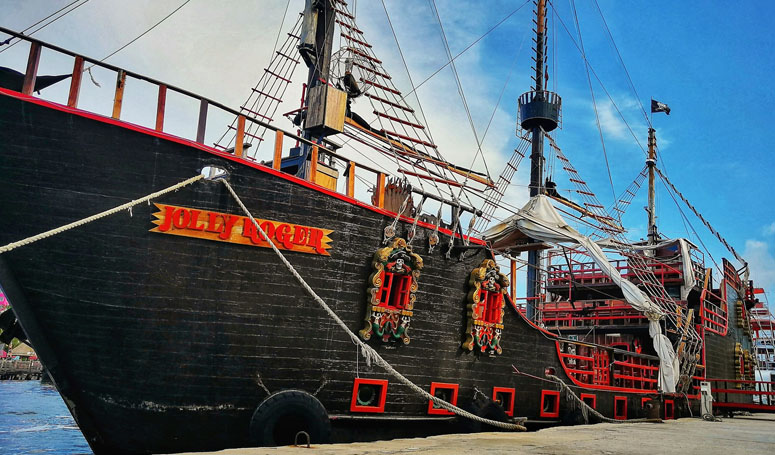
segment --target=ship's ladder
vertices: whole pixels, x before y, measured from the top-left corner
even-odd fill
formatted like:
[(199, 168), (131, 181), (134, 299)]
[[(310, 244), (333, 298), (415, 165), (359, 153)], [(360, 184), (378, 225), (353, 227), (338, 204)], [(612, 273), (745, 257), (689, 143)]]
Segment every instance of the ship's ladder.
[(531, 144), (531, 143), (526, 137), (522, 137), (518, 147), (514, 149), (514, 152), (496, 181), (495, 187), (489, 189), (482, 206), (482, 213), (476, 221), (472, 231), (480, 236), (485, 231), (489, 224), (493, 219), (494, 214), (506, 192), (520, 164)]
[[(240, 111), (247, 117), (251, 117), (266, 123), (274, 122), (279, 107), (288, 88), (292, 83), (292, 76), (301, 59), (296, 54), (296, 49), (302, 25), (302, 16), (300, 15), (295, 24), (287, 34), (281, 47), (275, 49), (270, 61), (245, 101), (240, 107)], [(255, 159), (256, 154), (266, 135), (268, 128), (253, 122), (247, 122), (244, 133), (247, 142), (255, 146), (252, 151), (247, 151), (245, 157)], [(222, 150), (233, 149), (236, 139), (238, 118), (235, 118), (213, 146)]]
[(619, 197), (613, 206), (608, 211), (616, 220), (619, 225), (621, 225), (621, 219), (640, 188), (647, 175), (648, 167), (644, 166), (637, 176)]
[[(373, 116), (368, 127), (349, 118), (345, 118), (344, 135), (361, 143), (366, 144), (394, 160), (400, 174), (418, 179), (422, 188), (422, 181), (429, 182), (441, 196), (445, 192), (453, 193), (453, 187), (461, 187), (476, 194), (480, 191), (466, 186), (473, 181), (488, 188), (494, 185), (487, 176), (451, 164), (441, 154), (427, 126), (418, 114), (406, 101), (407, 96), (398, 88), (369, 43), (363, 31), (357, 26), (355, 18), (344, 1), (336, 0), (336, 22), (340, 28), (340, 35), (345, 44), (338, 54), (338, 59), (352, 62), (354, 75), (358, 74), (357, 80), (364, 98), (369, 101)], [(469, 197), (467, 192), (464, 197)]]

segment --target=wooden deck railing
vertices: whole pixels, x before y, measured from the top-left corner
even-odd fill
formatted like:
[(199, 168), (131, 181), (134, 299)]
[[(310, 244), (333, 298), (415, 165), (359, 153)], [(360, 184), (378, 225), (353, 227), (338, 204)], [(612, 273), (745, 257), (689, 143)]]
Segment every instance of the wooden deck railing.
[[(337, 154), (335, 150), (282, 129), (213, 100), (175, 86), (68, 50), (19, 33), (0, 26), (0, 32), (30, 43), (30, 50), (27, 62), (22, 90), (23, 95), (33, 96), (42, 49), (70, 56), (74, 59), (71, 81), (66, 103), (68, 107), (78, 109), (84, 64), (88, 64), (115, 72), (116, 80), (112, 109), (110, 117), (116, 120), (121, 120), (124, 92), (127, 80), (132, 79), (146, 82), (158, 88), (154, 128), (157, 132), (164, 132), (168, 93), (172, 92), (197, 101), (199, 106), (195, 139), (184, 138), (218, 153), (232, 153), (205, 145), (205, 135), (209, 117), (214, 108), (234, 116), (237, 120), (233, 128), (235, 132), (235, 144), (232, 155), (251, 164), (265, 165), (280, 171), (283, 152), (283, 140), (288, 137), (300, 144), (305, 144), (310, 147), (310, 170), (305, 179), (315, 184), (318, 161), (325, 159), (336, 161), (344, 167), (346, 180), (342, 194), (352, 198), (356, 196), (355, 188), (356, 172), (370, 174), (368, 181), (374, 182), (376, 206), (384, 209), (386, 172), (362, 164)], [(274, 132), (274, 144), (272, 158), (262, 162), (253, 157), (245, 156), (244, 146), (245, 136), (249, 135), (245, 129), (248, 122)], [(429, 198), (456, 209), (479, 215), (481, 211), (456, 201), (451, 201), (440, 195), (429, 193), (413, 188), (412, 191), (424, 198)], [(361, 201), (370, 204), (372, 201)]]

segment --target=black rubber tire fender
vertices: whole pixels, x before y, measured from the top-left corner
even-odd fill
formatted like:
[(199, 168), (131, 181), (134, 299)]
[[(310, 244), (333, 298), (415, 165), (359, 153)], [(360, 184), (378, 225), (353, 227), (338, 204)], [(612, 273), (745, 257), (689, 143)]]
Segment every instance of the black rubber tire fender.
[[(251, 419), (249, 430), (249, 435), (251, 443), (257, 446), (272, 446), (293, 444), (295, 436), (299, 431), (304, 431), (309, 435), (311, 443), (326, 443), (330, 441), (331, 427), (329, 418), (326, 409), (318, 399), (306, 392), (299, 390), (284, 390), (275, 393), (266, 398), (255, 410)], [(301, 436), (298, 444), (306, 444), (306, 437)]]

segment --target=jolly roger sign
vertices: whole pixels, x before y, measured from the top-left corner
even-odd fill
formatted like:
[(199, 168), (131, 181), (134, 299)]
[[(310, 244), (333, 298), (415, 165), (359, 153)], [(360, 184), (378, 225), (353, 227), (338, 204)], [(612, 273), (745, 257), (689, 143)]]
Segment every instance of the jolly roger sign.
[[(263, 247), (269, 247), (268, 241), (258, 231), (249, 218), (237, 215), (163, 204), (153, 204), (160, 210), (152, 215), (156, 218), (151, 222), (157, 226), (149, 231), (166, 234)], [(328, 250), (332, 241), (329, 236), (333, 231), (331, 230), (261, 219), (255, 220), (278, 249), (329, 256)]]

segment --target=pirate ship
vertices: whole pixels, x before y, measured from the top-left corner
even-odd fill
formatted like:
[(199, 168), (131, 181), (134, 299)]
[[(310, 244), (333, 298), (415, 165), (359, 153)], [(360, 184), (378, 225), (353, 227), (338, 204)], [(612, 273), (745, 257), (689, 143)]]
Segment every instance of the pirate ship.
[[(592, 419), (674, 418), (699, 413), (701, 381), (714, 383), (716, 405), (731, 409), (766, 409), (769, 383), (755, 382), (749, 314), (758, 291), (727, 261), (721, 283), (715, 283), (690, 241), (660, 238), (652, 219), (647, 243), (626, 242), (616, 210), (605, 211), (551, 136), (560, 123), (561, 97), (545, 88), (546, 3), (536, 2), (534, 86), (519, 99), (519, 146), (498, 179), (446, 161), (418, 116), (392, 80), (344, 1), (310, 1), (247, 100), (238, 110), (184, 90), (2, 28), (1, 32), (29, 44), (29, 56), (21, 85), (0, 87), (1, 212), (10, 222), (0, 233), (0, 282), (17, 318), (95, 453), (162, 453), (290, 443), (306, 434), (314, 443), (476, 430), (491, 424), (511, 429), (571, 422)], [(72, 57), (73, 69), (66, 104), (34, 96), (42, 48)], [(85, 63), (115, 71), (117, 79), (112, 115), (104, 116), (78, 108)], [(144, 80), (158, 88), (155, 124), (147, 128), (120, 119), (126, 79)], [(200, 104), (196, 137), (188, 139), (164, 132), (167, 93), (189, 96)], [(531, 200), (511, 217), (499, 222), (494, 218), (508, 184), (528, 148), (531, 152)], [(309, 68), (300, 107), (283, 114), (299, 127), (295, 132), (276, 127), (277, 114), (297, 64)], [(578, 186), (575, 198), (561, 198), (542, 174), (546, 143)], [(340, 140), (359, 143), (392, 160), (401, 179), (391, 178), (386, 171), (346, 158)], [(211, 146), (206, 140), (209, 114), (216, 109), (234, 117), (225, 134)], [(576, 210), (594, 230), (585, 236), (567, 224), (555, 206)], [(515, 297), (516, 267), (527, 267), (527, 297)], [(355, 184), (366, 175), (373, 183), (373, 196), (362, 202)], [(357, 114), (354, 99), (365, 100), (373, 111), (373, 122)], [(653, 155), (635, 184), (656, 175)], [(274, 141), (267, 156), (258, 154), (262, 143)], [(333, 53), (335, 34), (345, 45)]]

